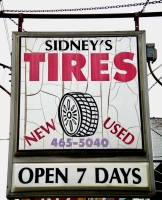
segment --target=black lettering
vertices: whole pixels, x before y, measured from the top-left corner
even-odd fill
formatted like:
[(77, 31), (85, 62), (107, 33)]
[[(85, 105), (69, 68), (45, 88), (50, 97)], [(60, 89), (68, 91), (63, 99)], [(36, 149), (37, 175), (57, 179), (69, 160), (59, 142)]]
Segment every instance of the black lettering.
[(103, 42), (103, 41), (102, 39), (100, 42), (100, 46)]
[(52, 45), (48, 43), (51, 43), (52, 41), (51, 40), (47, 40), (45, 43), (46, 46), (50, 48), (48, 49), (49, 48), (44, 49), (48, 51), (52, 50)]
[(97, 39), (96, 43), (92, 40), (90, 40), (91, 45), (92, 43), (93, 50), (96, 50), (96, 46), (98, 41)]
[[(28, 168), (22, 168), (19, 172), (18, 177), (19, 181), (24, 184), (26, 184), (30, 183), (33, 179), (33, 173), (32, 169)], [(29, 177), (28, 181), (25, 182), (22, 177), (23, 177), (23, 172), (26, 170), (30, 171), (29, 172)]]
[(36, 168), (35, 171), (35, 183), (39, 183), (39, 177), (42, 177), (44, 175), (45, 171), (43, 168)]
[[(95, 171), (96, 183), (105, 183), (108, 179), (108, 171), (104, 168), (95, 168)], [(101, 171), (103, 171), (105, 176), (103, 180), (100, 180), (99, 176), (100, 177), (99, 175), (99, 171), (103, 170)]]
[(80, 41), (78, 40), (77, 42), (79, 43), (77, 44), (73, 41), (71, 41), (71, 44), (70, 47), (71, 45), (70, 49), (73, 50), (73, 46), (78, 50), (80, 50)]
[(62, 173), (59, 168), (56, 168), (56, 183), (58, 183), (58, 177), (59, 175), (66, 184), (68, 181), (67, 168), (65, 168), (65, 175), (63, 174)]
[(82, 180), (86, 170), (86, 168), (77, 168), (77, 172), (83, 172), (78, 182), (79, 183), (81, 183)]
[(118, 183), (122, 183), (120, 178), (118, 172), (117, 168), (114, 168), (111, 178), (109, 183), (113, 183), (112, 182), (113, 179), (117, 179)]
[(135, 181), (133, 180), (134, 185), (135, 184), (139, 184), (141, 182), (141, 178), (137, 173), (136, 175), (136, 171), (140, 171), (140, 169), (138, 168), (134, 168), (132, 171), (132, 175), (139, 180)]
[(54, 40), (54, 50), (57, 50), (57, 40)]
[(105, 44), (108, 48), (105, 49), (107, 50), (111, 50), (112, 49), (112, 45), (108, 43), (112, 41), (111, 40), (107, 40), (106, 39)]
[(67, 50), (69, 48), (69, 44), (66, 40), (62, 40), (60, 41), (59, 42), (59, 50)]
[(124, 183), (128, 183), (128, 176), (131, 169), (132, 168), (129, 168), (127, 174), (124, 169), (125, 168), (120, 168), (121, 171), (124, 177)]
[(88, 48), (86, 48), (88, 45), (88, 40), (83, 40), (82, 43), (82, 50), (88, 50)]
[(55, 182), (51, 180), (50, 182), (50, 176), (54, 176), (54, 174), (50, 174), (51, 169), (53, 172), (54, 170), (54, 168), (46, 168), (46, 181), (44, 182), (49, 183), (51, 183)]

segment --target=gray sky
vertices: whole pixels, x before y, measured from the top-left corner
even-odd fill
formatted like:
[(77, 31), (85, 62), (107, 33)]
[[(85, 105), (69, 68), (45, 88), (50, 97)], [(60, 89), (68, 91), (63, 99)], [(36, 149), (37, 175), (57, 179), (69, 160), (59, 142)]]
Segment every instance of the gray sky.
[[(61, 20), (53, 19), (49, 20), (29, 19), (25, 19), (23, 24), (23, 28), (27, 31), (111, 31), (134, 30), (134, 19), (132, 18), (126, 19), (120, 18), (118, 19), (87, 19), (71, 20), (59, 19)], [(81, 0), (83, 1), (77, 0), (47, 0), (36, 1), (28, 0), (3, 0), (1, 4), (1, 9), (10, 10), (48, 10), (55, 9), (78, 8), (84, 8), (105, 6), (126, 4), (144, 2), (147, 0), (108, 0), (110, 1), (104, 0), (97, 1), (95, 0)], [(4, 140), (9, 138), (10, 109), (10, 96), (0, 89), (0, 131), (0, 157), (1, 161), (0, 168), (0, 189), (1, 187), (0, 198), (2, 200), (6, 200), (6, 191), (7, 170), (8, 148), (8, 140)], [(162, 64), (162, 39), (161, 35), (162, 17), (155, 17), (153, 18), (140, 18), (139, 21), (140, 21), (139, 25), (140, 30), (146, 30), (146, 43), (154, 43), (157, 50), (157, 60), (152, 66), (152, 70)], [(0, 62), (6, 65), (11, 66), (11, 55), (10, 55), (12, 47), (11, 40), (12, 31), (17, 31), (18, 27), (9, 19), (4, 20), (1, 17), (0, 22), (1, 31), (0, 44)], [(162, 117), (162, 100), (161, 87), (158, 83), (149, 90), (150, 112), (150, 117)], [(88, 11), (76, 12), (61, 12), (66, 14), (81, 13), (133, 13), (142, 10), (143, 6), (135, 6), (137, 7), (132, 7), (113, 9), (108, 9)], [(0, 84), (4, 87), (10, 92), (9, 74), (11, 72), (7, 69), (0, 68)], [(162, 10), (162, 3), (158, 4), (153, 4), (146, 6), (145, 12), (157, 12)], [(155, 82), (155, 81), (150, 74), (148, 77), (148, 87), (150, 88)], [(162, 67), (155, 71), (155, 74), (158, 78), (162, 76)], [(17, 19), (14, 19), (17, 23)]]

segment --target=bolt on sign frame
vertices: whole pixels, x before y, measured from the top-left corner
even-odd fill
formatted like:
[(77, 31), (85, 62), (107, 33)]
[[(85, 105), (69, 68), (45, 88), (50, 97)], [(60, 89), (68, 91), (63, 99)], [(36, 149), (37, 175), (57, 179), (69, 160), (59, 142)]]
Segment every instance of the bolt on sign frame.
[(13, 32), (12, 75), (11, 114), (9, 160), (7, 194), (7, 198), (44, 197), (112, 197), (116, 196), (121, 197), (149, 197), (155, 195), (155, 190), (152, 159), (152, 153), (150, 133), (150, 126), (146, 64), (146, 52), (145, 31), (121, 31), (119, 32), (32, 32), (25, 33)]

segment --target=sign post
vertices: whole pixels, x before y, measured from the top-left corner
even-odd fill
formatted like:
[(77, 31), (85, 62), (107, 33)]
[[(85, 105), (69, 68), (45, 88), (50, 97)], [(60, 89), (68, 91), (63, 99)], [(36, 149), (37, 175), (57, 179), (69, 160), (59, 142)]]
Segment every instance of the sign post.
[(146, 47), (144, 31), (133, 31), (129, 32), (94, 32), (42, 33), (32, 32), (27, 33), (13, 32), (12, 86), (11, 107), (11, 133), (7, 196), (16, 198), (29, 197), (96, 197), (133, 196), (138, 197), (154, 195), (155, 191), (152, 162), (150, 131), (146, 68)]

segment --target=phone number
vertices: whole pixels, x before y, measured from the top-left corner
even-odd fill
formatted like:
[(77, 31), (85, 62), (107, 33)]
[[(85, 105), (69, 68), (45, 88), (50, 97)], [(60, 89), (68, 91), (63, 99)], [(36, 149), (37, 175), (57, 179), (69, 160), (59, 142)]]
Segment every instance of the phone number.
[(107, 147), (109, 143), (107, 139), (105, 138), (102, 139), (98, 138), (97, 138), (94, 140), (90, 138), (84, 139), (86, 138), (80, 138), (78, 142), (76, 142), (72, 141), (72, 138), (67, 138), (65, 141), (63, 138), (59, 139), (58, 138), (54, 138), (51, 143), (51, 145), (55, 146), (55, 147), (59, 146), (60, 147), (69, 147), (77, 145), (79, 145), (79, 147), (90, 147), (94, 146), (98, 147), (102, 146), (103, 147)]

